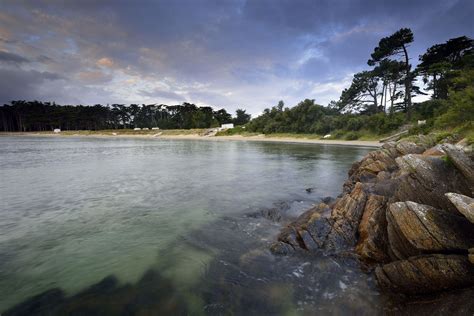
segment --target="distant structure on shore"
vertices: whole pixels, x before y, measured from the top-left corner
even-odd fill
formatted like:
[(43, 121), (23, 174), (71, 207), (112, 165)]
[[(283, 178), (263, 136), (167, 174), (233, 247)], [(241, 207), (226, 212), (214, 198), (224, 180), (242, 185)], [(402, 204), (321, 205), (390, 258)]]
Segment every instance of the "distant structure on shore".
[(233, 123), (229, 123), (227, 124), (222, 124), (220, 128), (218, 129), (221, 130), (222, 130), (234, 128), (234, 124)]
[(52, 131), (55, 133), (60, 133), (61, 131), (61, 129), (57, 129), (59, 128), (55, 129)]

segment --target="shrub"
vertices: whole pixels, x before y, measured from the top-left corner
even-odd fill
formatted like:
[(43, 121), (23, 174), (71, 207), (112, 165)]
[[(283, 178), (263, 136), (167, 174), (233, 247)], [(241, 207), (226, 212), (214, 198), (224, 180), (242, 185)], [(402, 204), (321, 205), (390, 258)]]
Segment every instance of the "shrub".
[(343, 138), (344, 134), (345, 134), (344, 131), (340, 130), (335, 131), (333, 134), (332, 132), (332, 136), (331, 138), (335, 139), (339, 139)]
[(345, 135), (345, 140), (356, 140), (360, 137), (359, 136), (356, 132), (350, 132)]

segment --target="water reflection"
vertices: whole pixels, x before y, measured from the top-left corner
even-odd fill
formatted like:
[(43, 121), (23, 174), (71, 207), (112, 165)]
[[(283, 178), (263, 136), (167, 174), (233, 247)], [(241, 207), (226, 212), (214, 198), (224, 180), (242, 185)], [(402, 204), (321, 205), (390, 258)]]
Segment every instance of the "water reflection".
[(60, 289), (51, 289), (24, 302), (5, 312), (4, 315), (127, 315), (187, 315), (188, 313), (182, 297), (174, 288), (171, 282), (163, 278), (155, 271), (149, 269), (136, 284), (127, 284), (121, 285), (115, 276), (110, 276), (71, 297), (66, 297), (64, 292)]
[[(169, 293), (176, 293), (180, 306), (192, 313), (242, 313), (252, 310), (264, 313), (275, 311), (305, 311), (306, 307), (327, 309), (337, 301), (346, 302), (347, 293), (358, 292), (371, 293), (371, 280), (355, 266), (347, 266), (323, 256), (314, 259), (274, 257), (266, 250), (282, 225), (264, 218), (246, 216), (261, 209), (274, 207), (275, 203), (287, 203), (289, 216), (295, 216), (323, 196), (338, 195), (351, 163), (366, 153), (369, 149), (289, 144), (119, 139), (45, 138), (0, 138), (0, 170), (2, 178), (0, 188), (0, 312), (30, 297), (59, 287), (64, 296), (56, 303), (63, 307), (77, 300), (76, 295), (110, 274), (119, 281), (109, 293), (124, 293), (123, 287), (134, 288), (143, 282), (144, 272), (151, 269), (170, 285)], [(377, 306), (377, 295), (354, 295)], [(101, 298), (107, 306), (109, 300), (104, 293)], [(305, 191), (308, 187), (315, 188), (310, 194)]]

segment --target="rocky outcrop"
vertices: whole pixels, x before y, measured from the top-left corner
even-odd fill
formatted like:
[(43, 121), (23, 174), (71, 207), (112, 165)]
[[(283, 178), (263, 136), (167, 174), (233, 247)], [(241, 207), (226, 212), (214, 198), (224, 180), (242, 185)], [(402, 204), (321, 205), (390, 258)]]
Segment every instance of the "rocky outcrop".
[(466, 217), (471, 223), (474, 223), (474, 199), (460, 194), (454, 193), (446, 193), (445, 196), (450, 200), (460, 213)]
[(387, 224), (385, 214), (385, 209), (387, 201), (387, 198), (379, 195), (369, 195), (364, 211), (362, 219), (359, 225), (359, 239), (356, 248), (356, 252), (363, 257), (376, 262), (385, 262), (389, 260), (387, 249), (388, 246), (387, 241), (387, 229), (386, 231)]
[(354, 163), (349, 172), (349, 176), (343, 187), (343, 194), (330, 206), (323, 204), (307, 212), (283, 230), (272, 248), (273, 253), (285, 254), (296, 251), (323, 251), (330, 253), (353, 250), (363, 262), (374, 268), (376, 277), (381, 288), (399, 292), (419, 294), (474, 285), (474, 205), (472, 196), (474, 173), (472, 156), (461, 147), (448, 144), (434, 146), (429, 138), (421, 137), (418, 142), (400, 141), (396, 143), (385, 143), (382, 148), (366, 155), (361, 161)]
[(389, 245), (393, 259), (402, 259), (427, 253), (466, 253), (470, 246), (474, 244), (474, 226), (462, 216), (458, 216), (429, 206), (408, 201), (394, 203), (390, 205), (386, 214), (388, 224), (387, 227)]
[(426, 156), (421, 155), (409, 154), (396, 159), (399, 170), (396, 175), (399, 180), (398, 187), (391, 200), (394, 201), (412, 201), (423, 204), (431, 205), (437, 208), (459, 214), (457, 209), (444, 194), (448, 192), (454, 192), (469, 195), (470, 192), (468, 183), (460, 171), (440, 157)]
[(442, 148), (446, 153), (448, 158), (465, 177), (468, 181), (470, 186), (471, 194), (474, 189), (474, 161), (466, 154), (465, 154), (463, 150), (459, 150), (458, 148), (451, 144), (442, 144)]
[(448, 289), (459, 288), (474, 285), (474, 266), (468, 261), (467, 256), (435, 254), (431, 255), (412, 257), (406, 260), (395, 261), (391, 263), (376, 268), (375, 273), (380, 286), (385, 289), (410, 294), (416, 294), (440, 291)]

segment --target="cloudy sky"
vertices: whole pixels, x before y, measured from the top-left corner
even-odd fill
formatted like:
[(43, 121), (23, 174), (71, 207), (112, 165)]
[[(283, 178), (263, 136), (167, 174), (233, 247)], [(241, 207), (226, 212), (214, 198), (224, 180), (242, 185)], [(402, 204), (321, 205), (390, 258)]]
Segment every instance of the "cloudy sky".
[(290, 106), (305, 98), (310, 98), (323, 105), (338, 97), (342, 89), (348, 85), (353, 74), (367, 67), (366, 62), (380, 38), (389, 35), (401, 27), (411, 27), (416, 37), (409, 50), (413, 63), (428, 46), (462, 35), (474, 37), (474, 0), (400, 0), (396, 1), (368, 0), (234, 0), (92, 1), (42, 1), (0, 0), (0, 103), (16, 99), (55, 101), (62, 104), (153, 103), (177, 104), (185, 101), (198, 104), (225, 108), (230, 111), (242, 106), (254, 115), (282, 100)]

